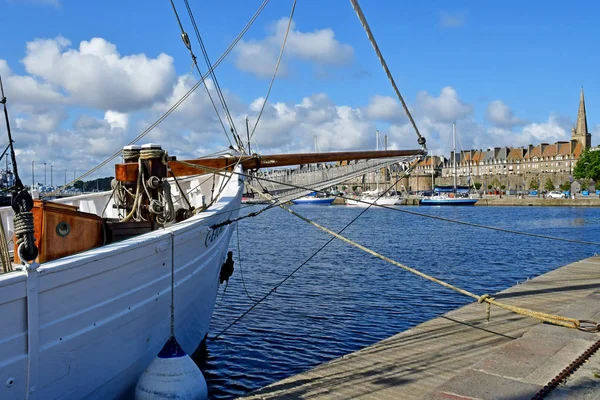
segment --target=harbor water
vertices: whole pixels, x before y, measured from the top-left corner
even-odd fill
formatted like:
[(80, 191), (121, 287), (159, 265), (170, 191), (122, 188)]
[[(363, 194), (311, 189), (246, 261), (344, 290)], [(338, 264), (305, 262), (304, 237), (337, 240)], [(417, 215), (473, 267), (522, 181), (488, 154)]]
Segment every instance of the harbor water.
[[(207, 379), (211, 399), (233, 398), (372, 344), (472, 301), (468, 298), (411, 274), (335, 239), (308, 261), (332, 236), (277, 208), (238, 223), (239, 242), (236, 234), (232, 237), (230, 249), (234, 252), (235, 270), (226, 291), (221, 285), (209, 334), (208, 357), (201, 367)], [(371, 208), (343, 231), (343, 235), (390, 258), (478, 294), (497, 292), (571, 262), (592, 256), (600, 250), (597, 246), (556, 241), (471, 227), (390, 210)], [(400, 207), (395, 208), (500, 228), (585, 241), (600, 242), (600, 208), (562, 207)], [(337, 232), (365, 209), (344, 206), (299, 206), (294, 210)], [(209, 340), (220, 332), (304, 262), (303, 266), (268, 298), (216, 340)], [(251, 206), (243, 209), (242, 214), (258, 210), (265, 206)]]

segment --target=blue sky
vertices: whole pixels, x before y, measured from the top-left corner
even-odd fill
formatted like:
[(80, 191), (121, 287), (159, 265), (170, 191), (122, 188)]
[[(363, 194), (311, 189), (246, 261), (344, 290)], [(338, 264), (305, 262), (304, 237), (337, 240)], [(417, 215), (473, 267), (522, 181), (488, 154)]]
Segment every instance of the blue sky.
[[(599, 65), (597, 19), (600, 5), (591, 1), (538, 1), (516, 2), (432, 1), (410, 2), (364, 0), (360, 3), (401, 91), (435, 152), (448, 151), (448, 125), (454, 118), (465, 147), (512, 145), (569, 139), (569, 125), (575, 121), (581, 85), (585, 88), (588, 122), (594, 147), (598, 142), (600, 118), (595, 111), (600, 103), (599, 86), (594, 69)], [(81, 128), (84, 135), (104, 135), (112, 139), (100, 146), (108, 155), (142, 130), (164, 107), (176, 82), (190, 72), (190, 57), (179, 38), (179, 29), (168, 0), (139, 2), (124, 1), (28, 0), (0, 0), (0, 23), (5, 34), (0, 44), (0, 62), (4, 59), (13, 76), (30, 77), (59, 96), (60, 110), (49, 110), (50, 103), (41, 111), (53, 115), (51, 123), (29, 129), (26, 120), (35, 112), (24, 104), (27, 96), (18, 94), (13, 118), (21, 118), (23, 136), (60, 137)], [(315, 134), (326, 150), (374, 147), (374, 127), (388, 133), (396, 147), (415, 147), (415, 141), (392, 99), (394, 93), (348, 1), (299, 0), (294, 18), (296, 36), (288, 44), (281, 76), (275, 83), (266, 114), (264, 132), (257, 133), (257, 142), (265, 152), (308, 150)], [(113, 45), (118, 58), (144, 54), (151, 61), (165, 53), (172, 58), (173, 73), (163, 64), (165, 88), (158, 83), (146, 100), (138, 96), (125, 107), (109, 102), (129, 94), (106, 86), (106, 101), (94, 101), (92, 93), (79, 93), (87, 83), (78, 86), (57, 73), (40, 52), (25, 63), (26, 45), (40, 39), (55, 40), (60, 36), (70, 41), (60, 46), (60, 54), (79, 51), (80, 42), (98, 38)], [(245, 50), (256, 44), (261, 56), (244, 58), (242, 50), (234, 52), (217, 71), (219, 82), (238, 117), (253, 116), (251, 104), (265, 94), (273, 66), (265, 50), (273, 57), (280, 43), (276, 23), (285, 25), (293, 1), (271, 0), (244, 39)], [(263, 1), (255, 0), (209, 2), (189, 0), (211, 59), (215, 61)], [(179, 119), (163, 129), (176, 129), (188, 145), (194, 140), (204, 142), (188, 154), (192, 155), (211, 150), (223, 143), (207, 144), (207, 132), (200, 132), (192, 119)], [(201, 55), (182, 1), (175, 1), (197, 56)], [(126, 122), (89, 128), (93, 123), (112, 120), (105, 113), (112, 109)], [(31, 147), (29, 157), (50, 158)], [(298, 107), (309, 114), (310, 123), (302, 120)], [(332, 114), (315, 117), (315, 111), (332, 110)], [(386, 102), (390, 112), (384, 112), (379, 101)], [(98, 151), (91, 160), (102, 159), (103, 151)], [(50, 149), (55, 142), (38, 142)], [(98, 143), (90, 138), (86, 145)], [(176, 151), (187, 154), (183, 146)], [(71, 81), (79, 78), (71, 73)]]

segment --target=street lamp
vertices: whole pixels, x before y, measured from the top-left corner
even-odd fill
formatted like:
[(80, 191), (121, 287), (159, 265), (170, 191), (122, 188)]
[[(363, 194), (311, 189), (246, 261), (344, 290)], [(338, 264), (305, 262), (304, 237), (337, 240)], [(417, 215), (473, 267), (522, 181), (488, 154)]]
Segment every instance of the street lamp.
[(47, 169), (46, 168), (47, 163), (45, 161), (44, 164), (44, 186), (46, 186), (47, 185), (46, 172)]
[(65, 169), (64, 179), (65, 183), (65, 188), (67, 184), (67, 170)]
[(34, 166), (35, 161), (33, 159), (32, 164), (32, 190), (34, 189), (35, 183)]
[(53, 187), (53, 166), (51, 163), (51, 187)]

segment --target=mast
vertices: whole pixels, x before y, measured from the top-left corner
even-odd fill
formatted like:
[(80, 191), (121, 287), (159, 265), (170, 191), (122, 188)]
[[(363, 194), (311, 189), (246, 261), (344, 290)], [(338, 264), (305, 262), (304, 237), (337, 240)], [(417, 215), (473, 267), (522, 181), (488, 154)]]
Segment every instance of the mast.
[(454, 185), (454, 193), (456, 193), (457, 189), (457, 180), (456, 159), (456, 143), (455, 126), (455, 122), (453, 122), (453, 131), (452, 129), (453, 135), (453, 165)]
[[(379, 192), (379, 179), (380, 171), (378, 168), (376, 175), (376, 190), (378, 194)], [(376, 130), (376, 151), (380, 150), (379, 149), (379, 132), (380, 131)]]
[(431, 175), (432, 181), (431, 186), (431, 190), (433, 194), (434, 188), (434, 157), (432, 154), (431, 159), (431, 166), (432, 170)]

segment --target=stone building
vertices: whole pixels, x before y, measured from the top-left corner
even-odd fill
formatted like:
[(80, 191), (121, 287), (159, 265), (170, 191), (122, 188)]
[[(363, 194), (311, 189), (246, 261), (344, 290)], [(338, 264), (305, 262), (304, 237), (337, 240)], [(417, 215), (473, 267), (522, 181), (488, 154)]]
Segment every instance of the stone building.
[[(452, 159), (456, 156), (457, 185), (471, 185), (475, 182), (481, 183), (483, 188), (493, 187), (520, 190), (530, 189), (532, 182), (537, 182), (539, 187), (543, 188), (547, 179), (551, 180), (556, 188), (566, 182), (571, 182), (573, 170), (578, 159), (585, 149), (591, 148), (591, 135), (588, 131), (584, 95), (582, 87), (580, 98), (577, 121), (573, 127), (570, 141), (559, 141), (551, 144), (547, 143), (541, 143), (537, 146), (529, 145), (525, 147), (497, 147), (485, 150), (468, 150), (450, 154), (450, 159), (444, 159), (441, 165), (434, 161), (434, 176), (436, 185), (453, 185), (453, 166)], [(426, 157), (416, 167), (409, 180), (410, 190), (418, 191), (431, 189), (431, 157)]]

